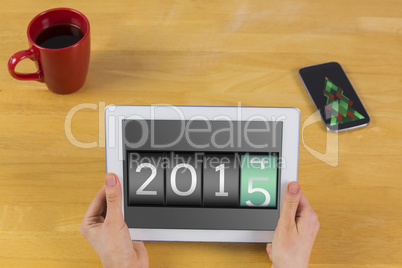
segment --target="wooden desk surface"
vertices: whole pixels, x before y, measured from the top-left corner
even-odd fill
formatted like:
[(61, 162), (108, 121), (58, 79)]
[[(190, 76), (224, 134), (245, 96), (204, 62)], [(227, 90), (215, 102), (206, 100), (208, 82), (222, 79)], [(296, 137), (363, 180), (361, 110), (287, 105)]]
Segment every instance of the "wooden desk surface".
[[(318, 214), (321, 226), (311, 257), (311, 267), (402, 267), (402, 119), (402, 2), (397, 0), (275, 1), (149, 1), (18, 1), (4, 0), (0, 13), (0, 60), (3, 64), (0, 73), (0, 267), (97, 267), (101, 265), (97, 256), (79, 231), (79, 226), (90, 202), (103, 183), (105, 163), (102, 109), (107, 104), (147, 105), (153, 104), (191, 105), (254, 106), (292, 106), (300, 108), (302, 125), (315, 110), (298, 77), (297, 70), (303, 66), (335, 60), (342, 64), (371, 117), (370, 125), (362, 129), (339, 134), (339, 166), (333, 167), (312, 156), (301, 141), (300, 151), (299, 180), (305, 193)], [(92, 50), (89, 74), (84, 88), (73, 94), (64, 96), (51, 93), (43, 83), (16, 81), (7, 73), (6, 62), (13, 53), (27, 48), (26, 29), (29, 22), (37, 13), (57, 6), (67, 6), (80, 10), (89, 18), (92, 28)], [(152, 267), (267, 267), (269, 260), (262, 244), (146, 242)], [(66, 115), (73, 107), (83, 103), (92, 104), (95, 109), (80, 110), (72, 119), (72, 132), (80, 142), (94, 142), (94, 148), (87, 149), (75, 147), (66, 137), (64, 125)], [(320, 122), (305, 128), (304, 139), (306, 146), (325, 153), (326, 132)], [(31, 71), (35, 68), (33, 62), (25, 61), (18, 66), (19, 71)]]

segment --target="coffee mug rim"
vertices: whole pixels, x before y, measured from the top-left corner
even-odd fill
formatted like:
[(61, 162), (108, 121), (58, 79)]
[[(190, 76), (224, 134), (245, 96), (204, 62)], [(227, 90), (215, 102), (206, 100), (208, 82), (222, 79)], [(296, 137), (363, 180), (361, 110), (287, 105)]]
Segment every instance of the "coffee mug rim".
[[(43, 50), (56, 51), (61, 51), (65, 50), (70, 49), (79, 45), (82, 41), (88, 37), (90, 30), (90, 26), (89, 21), (84, 14), (75, 9), (63, 7), (59, 7), (61, 8), (54, 8), (46, 10), (36, 15), (30, 22), (27, 28), (27, 37), (29, 41), (31, 44), (39, 49)], [(42, 47), (35, 43), (35, 41), (31, 39), (30, 31), (33, 24), (38, 18), (48, 13), (54, 12), (55, 11), (68, 11), (76, 13), (81, 17), (83, 18), (87, 27), (86, 31), (84, 35), (79, 41), (72, 45), (67, 47), (59, 48), (55, 49)]]

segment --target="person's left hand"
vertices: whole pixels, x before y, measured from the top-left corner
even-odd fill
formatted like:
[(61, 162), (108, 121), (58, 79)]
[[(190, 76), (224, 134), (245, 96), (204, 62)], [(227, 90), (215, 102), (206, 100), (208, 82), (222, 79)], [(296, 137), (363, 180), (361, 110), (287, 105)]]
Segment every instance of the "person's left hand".
[(149, 267), (148, 255), (143, 242), (131, 241), (131, 239), (128, 228), (123, 218), (122, 209), (122, 197), (121, 186), (117, 175), (113, 174), (107, 174), (105, 178), (105, 184), (99, 191), (90, 205), (81, 225), (80, 230), (82, 234), (89, 242), (99, 256), (104, 267)]

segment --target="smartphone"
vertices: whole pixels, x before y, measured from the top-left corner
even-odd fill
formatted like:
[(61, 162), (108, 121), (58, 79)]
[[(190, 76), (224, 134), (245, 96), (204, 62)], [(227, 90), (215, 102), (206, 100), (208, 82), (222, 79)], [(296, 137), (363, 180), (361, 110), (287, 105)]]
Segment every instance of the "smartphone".
[(365, 109), (352, 85), (346, 75), (340, 64), (336, 62), (329, 62), (306, 67), (299, 69), (299, 76), (312, 100), (316, 108), (320, 113), (322, 119), (328, 130), (336, 132), (353, 129), (365, 126), (369, 123), (370, 119), (368, 114)]

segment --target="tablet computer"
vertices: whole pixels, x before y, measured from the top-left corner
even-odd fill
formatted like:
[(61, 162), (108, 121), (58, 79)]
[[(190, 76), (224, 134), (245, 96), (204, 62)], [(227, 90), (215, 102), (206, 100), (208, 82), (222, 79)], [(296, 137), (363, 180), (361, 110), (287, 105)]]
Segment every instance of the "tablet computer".
[(279, 218), (285, 190), (288, 183), (297, 180), (300, 119), (300, 111), (296, 108), (177, 106), (165, 105), (139, 106), (128, 106), (110, 105), (105, 108), (106, 154), (107, 173), (114, 173), (119, 177), (122, 187), (122, 206), (123, 214), (133, 240), (243, 242), (271, 242)]

